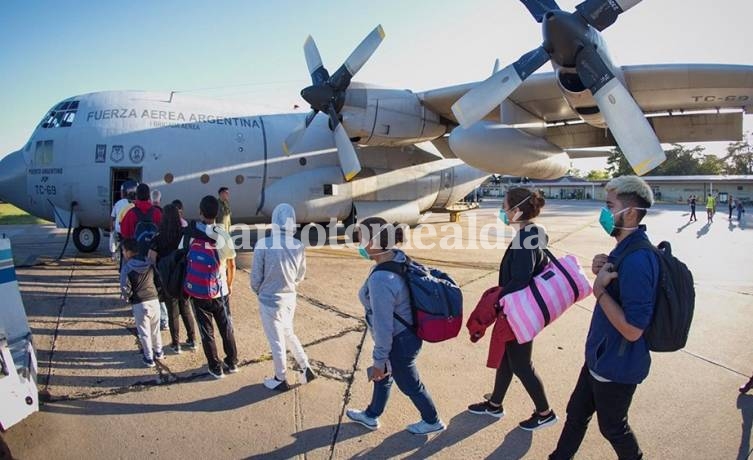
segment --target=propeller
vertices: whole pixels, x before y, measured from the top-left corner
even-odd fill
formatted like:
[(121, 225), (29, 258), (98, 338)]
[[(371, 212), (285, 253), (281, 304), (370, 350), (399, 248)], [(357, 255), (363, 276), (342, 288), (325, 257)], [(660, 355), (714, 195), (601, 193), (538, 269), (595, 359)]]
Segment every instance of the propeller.
[(581, 81), (591, 92), (615, 139), (636, 173), (642, 175), (663, 162), (666, 157), (656, 136), (641, 109), (598, 51), (601, 38), (597, 31), (601, 31), (613, 24), (619, 15), (637, 4), (642, 0), (587, 0), (577, 5), (574, 13), (563, 12), (554, 0), (521, 0), (536, 21), (542, 24), (544, 41), (541, 46), (525, 54), (514, 63), (497, 72), (467, 93), (452, 106), (452, 110), (461, 126), (467, 127), (483, 118), (508, 97), (532, 74), (550, 60), (563, 67), (575, 68)]
[(340, 120), (340, 111), (344, 105), (346, 91), (353, 77), (365, 64), (381, 43), (385, 35), (380, 24), (362, 41), (339, 68), (331, 76), (323, 64), (318, 49), (312, 37), (308, 37), (304, 44), (304, 52), (309, 72), (311, 76), (312, 84), (301, 91), (301, 95), (310, 105), (312, 110), (305, 118), (303, 122), (287, 137), (283, 144), (283, 149), (286, 154), (290, 154), (297, 143), (301, 140), (317, 113), (322, 112), (329, 116), (329, 125), (332, 130), (340, 164), (345, 179), (349, 181), (359, 173), (361, 168), (357, 155), (348, 135)]

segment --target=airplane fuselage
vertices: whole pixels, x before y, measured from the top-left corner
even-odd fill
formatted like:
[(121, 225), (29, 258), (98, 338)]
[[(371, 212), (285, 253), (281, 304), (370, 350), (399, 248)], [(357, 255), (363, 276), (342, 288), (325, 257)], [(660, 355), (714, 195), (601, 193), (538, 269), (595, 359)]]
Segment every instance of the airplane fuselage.
[(13, 170), (23, 167), (25, 180), (14, 177), (16, 186), (3, 188), (3, 197), (34, 215), (61, 223), (63, 211), (73, 209), (78, 226), (108, 228), (118, 183), (126, 178), (137, 179), (162, 192), (162, 204), (181, 199), (188, 217), (198, 217), (198, 203), (203, 195), (215, 195), (223, 185), (232, 189), (233, 222), (259, 223), (268, 221), (273, 207), (283, 201), (293, 204), (302, 222), (326, 221), (331, 217), (342, 219), (349, 215), (355, 202), (375, 202), (414, 203), (417, 213), (446, 206), (463, 197), (489, 174), (468, 167), (458, 160), (444, 160), (419, 150), (411, 156), (400, 149), (385, 147), (360, 148), (358, 152), (365, 170), (353, 182), (345, 183), (339, 174), (337, 154), (325, 117), (317, 117), (294, 155), (286, 156), (282, 150), (283, 139), (303, 120), (304, 114), (250, 115), (248, 106), (228, 101), (195, 98), (167, 93), (126, 92), (101, 92), (68, 99), (55, 106), (40, 123), (23, 149), (3, 160)]

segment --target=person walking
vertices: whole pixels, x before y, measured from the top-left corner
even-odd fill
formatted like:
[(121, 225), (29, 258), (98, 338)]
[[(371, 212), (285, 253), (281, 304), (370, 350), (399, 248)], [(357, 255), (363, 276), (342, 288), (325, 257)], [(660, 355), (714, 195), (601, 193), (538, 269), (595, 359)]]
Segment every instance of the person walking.
[[(648, 241), (645, 225), (639, 224), (655, 201), (650, 186), (638, 176), (620, 176), (607, 183), (606, 207), (602, 208), (599, 221), (605, 232), (616, 241), (616, 245), (609, 255), (599, 254), (594, 257), (591, 271), (597, 276), (592, 289), (596, 300), (585, 347), (585, 361), (567, 406), (567, 417), (554, 452), (549, 456), (549, 460), (572, 459), (580, 446), (595, 411), (600, 431), (610, 443), (620, 460), (636, 460), (644, 458), (637, 439), (628, 422), (628, 413), (637, 386), (648, 376), (651, 358), (643, 332), (650, 325), (655, 307), (660, 271), (657, 255), (650, 249), (644, 248), (626, 252), (633, 244), (643, 240)], [(613, 265), (619, 259), (623, 260), (618, 268)]]
[(295, 211), (289, 204), (283, 203), (275, 207), (272, 214), (272, 232), (270, 236), (258, 241), (254, 249), (253, 264), (251, 274), (251, 288), (258, 296), (260, 314), (264, 331), (270, 346), (274, 365), (274, 376), (264, 379), (264, 385), (271, 390), (286, 391), (290, 388), (286, 376), (287, 364), (286, 352), (288, 344), (300, 369), (299, 378), (300, 383), (307, 383), (317, 377), (310, 367), (308, 358), (300, 342), (293, 329), (293, 323), (296, 306), (296, 287), (304, 278), (306, 270), (306, 262), (303, 244), (293, 236), (296, 230)]
[[(226, 261), (235, 258), (236, 252), (230, 236), (215, 221), (219, 206), (218, 200), (214, 196), (208, 195), (202, 198), (199, 208), (201, 223), (189, 224), (190, 239), (187, 257), (187, 270), (184, 291), (192, 300), (210, 375), (217, 379), (224, 378), (225, 373), (238, 373), (237, 349), (232, 322), (228, 307), (226, 292), (228, 293)], [(215, 322), (220, 334), (225, 354), (224, 361), (220, 361), (217, 352), (214, 335), (214, 326)]]
[[(179, 354), (183, 351), (180, 342), (180, 324), (178, 317), (182, 319), (187, 335), (186, 348), (190, 350), (196, 350), (195, 337), (195, 324), (188, 299), (183, 294), (176, 298), (171, 296), (164, 287), (163, 282), (158, 275), (155, 279), (161, 301), (167, 306), (167, 315), (171, 339), (170, 347), (174, 353)], [(170, 256), (180, 245), (184, 234), (184, 230), (181, 224), (179, 212), (176, 206), (169, 204), (163, 208), (163, 214), (158, 233), (152, 241), (152, 247), (149, 253), (149, 258), (155, 266), (162, 258)]]
[(696, 212), (696, 201), (697, 199), (695, 195), (692, 195), (689, 200), (690, 202), (690, 208), (691, 212), (690, 217), (690, 221), (697, 221)]
[(371, 271), (359, 293), (359, 298), (364, 307), (368, 329), (374, 342), (371, 367), (366, 371), (373, 384), (372, 399), (364, 411), (350, 408), (346, 412), (347, 417), (373, 431), (380, 427), (379, 419), (386, 407), (393, 382), (410, 399), (421, 415), (421, 420), (406, 427), (411, 434), (421, 435), (442, 431), (447, 427), (439, 417), (434, 402), (420, 378), (416, 364), (416, 360), (422, 346), (422, 341), (413, 330), (407, 327), (394, 316), (398, 315), (406, 324), (413, 324), (413, 316), (408, 285), (403, 277), (391, 271), (376, 269), (379, 264), (389, 262), (406, 263), (408, 259), (405, 253), (394, 246), (403, 242), (404, 235), (401, 227), (389, 224), (382, 218), (372, 216), (359, 224), (360, 256), (365, 259), (374, 261), (376, 265)]
[(148, 367), (155, 367), (155, 359), (160, 360), (164, 358), (162, 342), (159, 330), (159, 303), (154, 281), (154, 270), (150, 262), (138, 256), (138, 243), (132, 239), (125, 239), (123, 243), (123, 254), (124, 260), (120, 275), (121, 298), (128, 301), (132, 307), (137, 333), (142, 349), (144, 364)]
[(728, 211), (729, 209), (728, 220), (732, 221), (733, 216), (733, 210), (735, 210), (736, 204), (735, 200), (734, 200), (732, 195), (731, 194), (728, 198)]
[[(544, 229), (536, 225), (533, 221), (540, 213), (545, 204), (545, 200), (539, 192), (521, 188), (512, 188), (507, 193), (499, 212), (500, 220), (518, 230), (503, 256), (500, 266), (498, 283), (501, 288), (500, 297), (527, 287), (531, 282), (533, 277), (540, 273), (549, 260), (543, 250), (548, 242)], [(504, 416), (503, 402), (514, 375), (518, 377), (535, 406), (535, 410), (529, 418), (520, 422), (519, 427), (524, 430), (533, 431), (549, 426), (557, 422), (557, 417), (549, 404), (542, 381), (533, 366), (532, 360), (533, 340), (520, 345), (513, 336), (503, 343), (504, 351), (497, 363), (491, 363), (497, 368), (493, 391), (490, 398), (479, 403), (472, 404), (467, 408), (471, 413), (488, 415), (499, 418)], [(503, 323), (499, 323), (493, 331), (497, 332)]]
[(714, 197), (711, 193), (708, 193), (706, 204), (707, 218), (707, 222), (712, 223), (713, 223), (713, 216), (715, 212), (716, 206), (716, 201)]

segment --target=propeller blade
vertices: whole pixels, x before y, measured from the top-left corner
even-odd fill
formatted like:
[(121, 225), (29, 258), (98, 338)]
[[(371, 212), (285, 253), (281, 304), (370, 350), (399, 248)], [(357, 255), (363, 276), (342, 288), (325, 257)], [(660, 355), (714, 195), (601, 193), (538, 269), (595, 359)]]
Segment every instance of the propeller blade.
[(334, 88), (342, 90), (348, 86), (352, 78), (362, 67), (374, 53), (381, 43), (385, 36), (382, 26), (378, 25), (358, 46), (350, 55), (342, 66), (335, 72), (330, 80)]
[(514, 92), (521, 83), (529, 76), (549, 60), (549, 54), (541, 47), (540, 47), (522, 56), (519, 60), (496, 73), (467, 93), (452, 106), (452, 110), (459, 123), (465, 128), (480, 120)]
[(546, 12), (553, 10), (560, 10), (560, 9), (555, 0), (521, 0), (521, 1), (529, 11), (538, 23), (541, 23)]
[(587, 0), (576, 6), (577, 13), (589, 24), (598, 30), (601, 31), (612, 25), (616, 20), (618, 15), (626, 11), (642, 1), (640, 0)]
[(329, 112), (330, 119), (334, 128), (334, 138), (336, 146), (341, 169), (344, 177), (346, 181), (350, 181), (354, 177), (361, 171), (361, 165), (351, 141), (344, 127), (340, 122), (334, 107), (331, 106)]
[(636, 174), (642, 175), (648, 172), (666, 160), (666, 156), (655, 133), (645, 117), (642, 111), (628, 91), (614, 75), (593, 46), (582, 49), (576, 60), (576, 69), (583, 84), (590, 89), (605, 120), (617, 143)]
[(304, 135), (306, 130), (313, 120), (318, 111), (314, 110), (309, 112), (306, 117), (300, 125), (292, 132), (287, 136), (283, 143), (283, 150), (286, 155), (290, 155), (294, 150), (296, 144), (302, 139)]
[(304, 44), (304, 52), (309, 72), (311, 76), (313, 85), (318, 85), (328, 80), (329, 78), (329, 73), (324, 67), (316, 44), (312, 36), (308, 36)]

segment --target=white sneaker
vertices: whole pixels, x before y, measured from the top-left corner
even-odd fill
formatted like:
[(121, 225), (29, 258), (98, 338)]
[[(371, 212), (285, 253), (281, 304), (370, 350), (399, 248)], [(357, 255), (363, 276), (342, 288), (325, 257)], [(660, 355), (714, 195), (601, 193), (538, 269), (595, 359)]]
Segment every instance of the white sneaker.
[(408, 425), (406, 429), (413, 434), (420, 435), (424, 435), (445, 430), (446, 426), (442, 420), (438, 420), (435, 424), (430, 424), (422, 420), (418, 422)]
[(271, 377), (265, 378), (263, 383), (265, 387), (271, 390), (274, 390), (282, 392), (286, 391), (290, 389), (290, 387), (286, 380), (281, 380), (283, 381), (277, 380), (275, 376)]
[(366, 415), (364, 411), (357, 410), (353, 409), (348, 409), (346, 412), (347, 417), (353, 421), (362, 425), (368, 429), (373, 431), (379, 428), (380, 424), (377, 418), (373, 418)]

